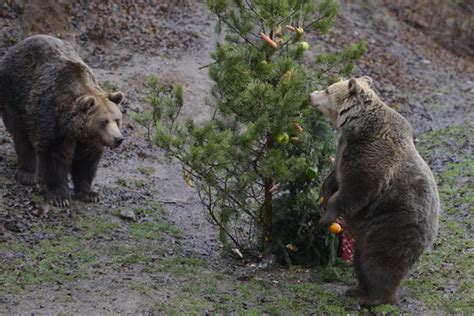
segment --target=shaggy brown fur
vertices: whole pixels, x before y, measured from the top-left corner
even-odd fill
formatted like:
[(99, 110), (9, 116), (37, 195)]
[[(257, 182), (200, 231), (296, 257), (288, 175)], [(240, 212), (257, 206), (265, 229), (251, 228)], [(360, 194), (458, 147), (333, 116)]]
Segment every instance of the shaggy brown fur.
[(68, 174), (71, 173), (76, 197), (82, 200), (93, 202), (98, 201), (98, 194), (90, 189), (104, 146), (117, 147), (123, 139), (120, 129), (122, 116), (118, 106), (124, 95), (120, 92), (110, 94), (103, 91), (98, 85), (91, 70), (80, 58), (69, 44), (51, 36), (38, 35), (30, 37), (11, 48), (0, 63), (0, 109), (5, 125), (12, 135), (18, 159), (16, 177), (22, 184), (31, 184), (38, 178), (44, 182), (47, 188), (48, 199), (57, 206), (69, 206)]
[(335, 168), (326, 180), (323, 189), (323, 194), (328, 196), (325, 215), (321, 220), (321, 225), (329, 225), (340, 216), (345, 219), (349, 232), (355, 239), (354, 265), (358, 282), (357, 286), (347, 291), (347, 295), (360, 297), (360, 304), (373, 305), (398, 302), (398, 289), (401, 281), (425, 249), (431, 246), (436, 234), (438, 225), (439, 201), (436, 184), (430, 169), (418, 153), (414, 145), (411, 126), (401, 115), (384, 104), (370, 87), (371, 80), (367, 78), (358, 78), (333, 84), (327, 90), (314, 92), (310, 95), (312, 104), (335, 123), (340, 131)]

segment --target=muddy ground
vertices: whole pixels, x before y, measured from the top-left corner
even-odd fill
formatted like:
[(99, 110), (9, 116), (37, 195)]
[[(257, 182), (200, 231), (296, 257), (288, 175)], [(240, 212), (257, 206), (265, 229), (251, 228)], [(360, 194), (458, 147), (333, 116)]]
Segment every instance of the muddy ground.
[[(216, 228), (208, 222), (195, 192), (184, 183), (179, 165), (168, 160), (146, 140), (146, 131), (130, 119), (129, 112), (146, 110), (147, 79), (154, 74), (164, 84), (182, 83), (185, 88), (185, 106), (182, 115), (203, 122), (209, 115), (208, 97), (212, 83), (202, 67), (209, 63), (217, 36), (214, 32), (215, 19), (201, 2), (155, 0), (129, 1), (64, 1), (59, 4), (49, 1), (5, 1), (0, 4), (0, 57), (12, 45), (29, 34), (38, 33), (54, 34), (73, 42), (86, 62), (90, 64), (105, 89), (126, 92), (124, 133), (127, 139), (119, 149), (107, 152), (100, 165), (95, 187), (101, 194), (101, 201), (94, 205), (74, 202), (70, 209), (57, 209), (42, 203), (39, 187), (27, 188), (13, 182), (16, 161), (11, 138), (0, 123), (0, 314), (215, 314), (325, 314), (369, 313), (341, 295), (353, 280), (351, 264), (340, 264), (329, 270), (302, 267), (289, 269), (279, 268), (265, 270), (221, 255)], [(373, 76), (377, 90), (385, 101), (403, 113), (414, 126), (418, 147), (436, 175), (444, 205), (439, 237), (433, 250), (424, 256), (404, 285), (404, 298), (399, 307), (382, 306), (372, 312), (405, 312), (416, 314), (474, 313), (472, 260), (474, 255), (472, 206), (474, 169), (472, 146), (474, 135), (474, 64), (472, 59), (458, 56), (440, 46), (414, 27), (400, 22), (393, 12), (376, 6), (377, 1), (343, 3), (335, 28), (327, 35), (309, 34), (309, 41), (313, 46), (308, 58), (321, 52), (333, 50), (362, 38), (367, 41), (368, 51), (355, 73)], [(128, 221), (119, 215), (125, 211), (133, 211), (137, 218)]]

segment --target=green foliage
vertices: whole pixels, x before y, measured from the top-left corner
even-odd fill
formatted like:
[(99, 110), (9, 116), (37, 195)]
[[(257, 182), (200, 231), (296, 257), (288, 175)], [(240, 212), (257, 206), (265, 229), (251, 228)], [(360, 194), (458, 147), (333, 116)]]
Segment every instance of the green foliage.
[(320, 56), (313, 72), (307, 69), (304, 54), (309, 45), (305, 38), (305, 32), (327, 32), (338, 13), (338, 3), (333, 0), (324, 0), (320, 2), (300, 0), (208, 0), (209, 9), (218, 17), (217, 31), (226, 31), (225, 40), (217, 44), (209, 70), (210, 77), (214, 82), (212, 93), (215, 114), (209, 122), (198, 126), (191, 120), (182, 125), (173, 124), (182, 105), (181, 89), (162, 94), (158, 81), (153, 82), (148, 100), (152, 107), (150, 114), (155, 128), (154, 142), (183, 165), (185, 182), (195, 187), (212, 221), (219, 226), (222, 240), (226, 250), (237, 247), (245, 255), (259, 257), (274, 254), (288, 263), (309, 263), (327, 264), (335, 261), (336, 238), (317, 226), (321, 213), (318, 205), (320, 185), (328, 168), (334, 140), (333, 133), (323, 117), (312, 108), (307, 100), (309, 92), (333, 79), (336, 73), (347, 74), (366, 49), (363, 43), (356, 44), (337, 54)]
[(152, 138), (152, 132), (155, 125), (157, 126), (161, 119), (165, 118), (169, 120), (174, 124), (174, 122), (178, 116), (183, 104), (183, 89), (181, 85), (176, 85), (170, 94), (168, 87), (159, 84), (158, 78), (154, 76), (150, 76), (148, 80), (148, 85), (150, 89), (149, 93), (146, 98), (147, 103), (151, 105), (152, 109), (141, 112), (132, 112), (131, 117), (139, 124), (147, 129), (147, 136), (150, 141)]

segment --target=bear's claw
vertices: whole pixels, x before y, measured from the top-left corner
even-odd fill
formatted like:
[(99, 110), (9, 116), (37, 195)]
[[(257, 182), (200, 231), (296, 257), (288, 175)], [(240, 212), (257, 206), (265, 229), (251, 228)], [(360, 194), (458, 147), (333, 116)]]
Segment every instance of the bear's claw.
[(65, 208), (70, 206), (70, 204), (69, 199), (65, 198), (61, 198), (57, 197), (58, 198), (51, 198), (49, 203), (57, 207)]
[(23, 185), (28, 185), (26, 186), (33, 185), (35, 182), (35, 178), (33, 173), (22, 170), (17, 170), (15, 174), (15, 177), (18, 182)]
[(98, 193), (93, 191), (88, 191), (90, 192), (80, 192), (75, 194), (75, 197), (76, 199), (84, 202), (95, 203), (99, 202), (99, 195)]

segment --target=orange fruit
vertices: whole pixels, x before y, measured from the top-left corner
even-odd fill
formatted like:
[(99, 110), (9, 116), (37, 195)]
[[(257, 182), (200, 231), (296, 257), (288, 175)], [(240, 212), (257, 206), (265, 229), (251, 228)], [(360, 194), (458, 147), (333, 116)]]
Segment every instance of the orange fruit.
[(261, 36), (264, 41), (269, 45), (275, 49), (279, 48), (278, 47), (278, 44), (274, 41), (267, 35), (263, 33), (261, 33)]
[(329, 226), (329, 230), (331, 233), (338, 234), (341, 232), (342, 232), (342, 227), (337, 223), (333, 223)]

